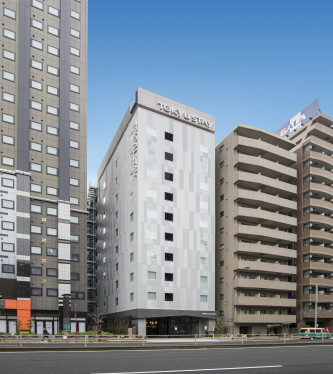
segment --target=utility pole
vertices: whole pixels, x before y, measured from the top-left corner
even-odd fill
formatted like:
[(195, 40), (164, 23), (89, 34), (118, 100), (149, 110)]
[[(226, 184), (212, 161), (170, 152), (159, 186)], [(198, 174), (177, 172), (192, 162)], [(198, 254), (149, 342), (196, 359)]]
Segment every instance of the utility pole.
[(315, 328), (318, 327), (317, 319), (318, 313), (318, 284), (317, 282), (315, 289), (315, 326), (314, 326)]

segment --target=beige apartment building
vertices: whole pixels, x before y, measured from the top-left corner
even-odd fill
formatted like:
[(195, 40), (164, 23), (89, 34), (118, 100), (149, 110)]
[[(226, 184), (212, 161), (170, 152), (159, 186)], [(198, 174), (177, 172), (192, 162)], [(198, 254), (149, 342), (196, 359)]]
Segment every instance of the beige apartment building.
[(297, 157), (298, 189), (298, 211), (297, 215), (298, 223), (298, 238), (297, 247), (298, 251), (297, 264), (297, 319), (299, 326), (306, 325), (314, 326), (315, 312), (315, 294), (316, 284), (318, 284), (318, 325), (322, 327), (328, 326), (333, 329), (333, 143), (333, 118), (320, 113), (288, 138), (296, 144), (295, 150)]
[(296, 266), (297, 190), (296, 181), (297, 173), (295, 168), (296, 154), (291, 151), (294, 146), (293, 142), (259, 129), (239, 124), (216, 148), (216, 309), (223, 320), (226, 332), (233, 333), (253, 334), (280, 333), (288, 332), (289, 326), (296, 323)]

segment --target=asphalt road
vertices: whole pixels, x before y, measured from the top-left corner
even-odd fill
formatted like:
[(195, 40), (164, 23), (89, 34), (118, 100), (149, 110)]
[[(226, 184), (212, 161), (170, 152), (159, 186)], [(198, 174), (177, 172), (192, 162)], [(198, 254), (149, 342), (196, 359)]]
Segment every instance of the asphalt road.
[(333, 373), (333, 346), (308, 345), (295, 347), (253, 347), (197, 349), (139, 351), (135, 350), (131, 351), (85, 352), (7, 352), (0, 353), (0, 372), (8, 374), (44, 374), (64, 374), (68, 373), (72, 374), (113, 373), (159, 374), (220, 373), (230, 372), (234, 373), (251, 374), (271, 373), (282, 374), (296, 374)]

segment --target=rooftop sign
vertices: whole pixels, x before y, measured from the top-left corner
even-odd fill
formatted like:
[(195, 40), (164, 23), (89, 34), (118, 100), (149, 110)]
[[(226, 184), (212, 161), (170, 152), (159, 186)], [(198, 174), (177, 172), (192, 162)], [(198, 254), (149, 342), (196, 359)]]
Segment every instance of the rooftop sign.
[(293, 133), (320, 113), (319, 106), (319, 99), (315, 99), (315, 100), (302, 110), (298, 113), (274, 133), (284, 138), (290, 137)]

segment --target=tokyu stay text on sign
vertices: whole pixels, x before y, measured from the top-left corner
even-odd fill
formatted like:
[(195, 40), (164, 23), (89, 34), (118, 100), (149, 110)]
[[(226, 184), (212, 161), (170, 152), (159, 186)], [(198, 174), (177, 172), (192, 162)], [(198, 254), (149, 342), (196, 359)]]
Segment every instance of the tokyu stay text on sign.
[(210, 122), (206, 119), (196, 116), (192, 115), (186, 111), (182, 111), (176, 108), (170, 106), (161, 102), (156, 102), (159, 107), (160, 111), (163, 111), (176, 117), (186, 119), (184, 120), (190, 121), (195, 124), (196, 124), (210, 128), (212, 127), (214, 123)]

